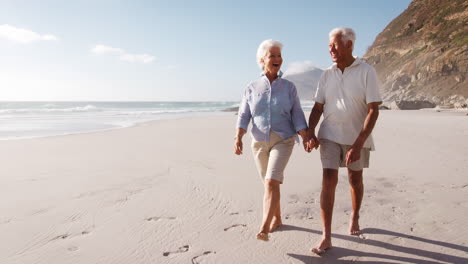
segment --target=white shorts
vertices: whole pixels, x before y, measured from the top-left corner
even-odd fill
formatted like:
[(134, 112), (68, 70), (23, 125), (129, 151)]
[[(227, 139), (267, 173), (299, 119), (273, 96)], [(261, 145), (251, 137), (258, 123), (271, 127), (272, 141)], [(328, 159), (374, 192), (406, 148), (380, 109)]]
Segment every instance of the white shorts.
[(295, 143), (295, 137), (293, 136), (287, 139), (283, 139), (271, 130), (270, 135), (270, 142), (258, 141), (252, 140), (252, 150), (255, 162), (259, 173), (263, 180), (268, 179), (273, 179), (283, 183), (284, 177), (284, 170), (287, 164), (292, 153), (293, 148)]
[(337, 169), (340, 167), (346, 167), (354, 171), (359, 171), (365, 168), (369, 168), (370, 148), (363, 148), (361, 151), (360, 159), (356, 161), (351, 163), (347, 166), (345, 165), (346, 159), (346, 152), (352, 147), (349, 145), (343, 145), (327, 139), (320, 139), (320, 150), (322, 166), (325, 169)]

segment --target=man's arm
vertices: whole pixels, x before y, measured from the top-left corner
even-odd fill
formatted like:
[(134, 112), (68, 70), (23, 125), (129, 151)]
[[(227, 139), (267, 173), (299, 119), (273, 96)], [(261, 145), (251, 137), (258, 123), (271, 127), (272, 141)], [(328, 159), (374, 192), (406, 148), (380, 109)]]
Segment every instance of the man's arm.
[(352, 146), (348, 151), (346, 155), (346, 165), (351, 163), (360, 159), (360, 153), (362, 149), (365, 142), (371, 133), (375, 125), (379, 115), (379, 105), (383, 102), (373, 102), (368, 104), (367, 103), (368, 112), (362, 129), (360, 133)]
[(314, 106), (310, 114), (309, 119), (309, 123), (308, 136), (310, 139), (310, 150), (313, 148), (318, 148), (319, 144), (319, 142), (315, 134), (315, 129), (317, 125), (320, 120), (323, 110), (324, 104), (319, 103), (315, 102)]

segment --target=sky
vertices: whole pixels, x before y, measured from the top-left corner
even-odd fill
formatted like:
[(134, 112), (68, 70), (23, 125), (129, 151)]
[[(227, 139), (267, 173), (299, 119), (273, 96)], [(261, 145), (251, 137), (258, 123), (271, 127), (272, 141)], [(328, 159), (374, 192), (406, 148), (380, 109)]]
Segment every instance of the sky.
[(284, 59), (282, 71), (287, 72), (288, 68), (313, 65), (324, 70), (332, 64), (328, 51), (328, 32), (335, 27), (352, 27), (356, 32), (354, 56), (363, 56), (378, 34), (396, 17), (408, 7), (410, 0), (333, 0), (321, 1), (315, 0), (265, 1), (261, 0), (213, 1), (196, 1), (86, 0), (70, 1), (52, 0), (0, 0), (0, 101), (238, 101), (247, 84), (258, 77), (261, 72), (256, 63), (256, 49), (264, 39), (276, 39), (284, 44), (282, 55)]

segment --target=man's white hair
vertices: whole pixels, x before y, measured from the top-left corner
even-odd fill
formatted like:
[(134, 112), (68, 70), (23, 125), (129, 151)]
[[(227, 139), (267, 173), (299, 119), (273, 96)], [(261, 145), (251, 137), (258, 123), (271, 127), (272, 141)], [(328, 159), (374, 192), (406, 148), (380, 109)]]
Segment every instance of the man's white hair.
[(282, 50), (283, 44), (280, 42), (276, 40), (268, 39), (269, 40), (264, 40), (259, 46), (257, 51), (256, 60), (257, 58), (257, 63), (262, 70), (264, 70), (264, 64), (262, 61), (262, 60), (267, 54), (269, 50), (273, 47), (277, 47), (281, 50)]
[(351, 49), (353, 50), (356, 37), (356, 35), (353, 29), (344, 27), (339, 27), (341, 28), (334, 28), (334, 29), (330, 31), (329, 36), (330, 40), (333, 36), (341, 35), (343, 43), (345, 44), (350, 40), (352, 43)]

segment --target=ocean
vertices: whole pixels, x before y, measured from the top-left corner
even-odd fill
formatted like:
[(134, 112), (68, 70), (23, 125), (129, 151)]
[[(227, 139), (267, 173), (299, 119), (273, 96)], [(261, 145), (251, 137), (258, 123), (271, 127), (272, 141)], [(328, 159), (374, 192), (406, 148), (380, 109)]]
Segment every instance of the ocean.
[[(238, 107), (239, 102), (0, 102), (0, 140), (10, 140), (28, 138), (64, 135), (99, 131), (127, 127), (143, 122), (166, 119), (174, 119), (193, 116), (213, 115), (234, 114), (222, 111), (228, 109)], [(311, 102), (302, 102), (303, 110), (310, 110)]]
[(139, 123), (155, 120), (170, 119), (210, 114), (227, 114), (221, 110), (238, 106), (238, 102), (0, 102), (0, 140), (6, 140), (39, 137), (73, 134), (98, 131), (132, 126)]

